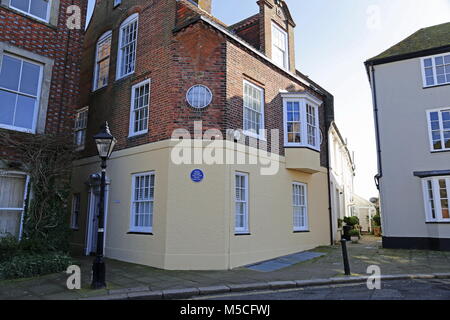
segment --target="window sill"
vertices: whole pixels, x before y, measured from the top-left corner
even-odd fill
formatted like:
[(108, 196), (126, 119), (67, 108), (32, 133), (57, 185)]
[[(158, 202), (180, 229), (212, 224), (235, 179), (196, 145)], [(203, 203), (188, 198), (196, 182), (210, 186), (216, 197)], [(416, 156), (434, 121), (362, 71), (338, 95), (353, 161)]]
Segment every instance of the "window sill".
[(450, 224), (450, 220), (445, 220), (447, 221), (427, 221), (426, 224)]
[(450, 149), (445, 149), (443, 150), (431, 150), (432, 155), (433, 154), (440, 153), (450, 152)]
[(96, 94), (106, 90), (108, 86), (108, 84), (104, 86), (99, 88), (93, 89), (92, 88), (91, 94)]
[(300, 145), (286, 144), (285, 143), (284, 148), (300, 148), (309, 149), (313, 151), (319, 152), (321, 151), (320, 148), (315, 148), (310, 146), (304, 145)]
[(126, 233), (129, 235), (153, 235), (153, 232), (140, 232), (130, 231)]
[(423, 89), (427, 89), (439, 87), (448, 86), (450, 85), (450, 83), (446, 83), (444, 84), (440, 84), (427, 86), (423, 86)]
[(312, 231), (309, 230), (294, 230), (293, 233), (308, 233)]
[(244, 232), (240, 233), (235, 233), (235, 236), (251, 236), (251, 233), (247, 232)]
[(116, 77), (115, 82), (116, 83), (120, 83), (120, 82), (130, 78), (136, 73), (134, 72), (120, 77)]
[(25, 133), (30, 134), (36, 134), (36, 132), (32, 130), (28, 129), (20, 128), (8, 125), (0, 124), (0, 129), (2, 129), (12, 131)]
[(262, 135), (258, 135), (252, 132), (246, 131), (242, 131), (242, 134), (245, 136), (249, 137), (263, 141), (267, 141), (266, 137)]
[(146, 132), (141, 132), (134, 134), (128, 136), (127, 138), (131, 140), (134, 139), (142, 137), (148, 134), (148, 131), (144, 131)]

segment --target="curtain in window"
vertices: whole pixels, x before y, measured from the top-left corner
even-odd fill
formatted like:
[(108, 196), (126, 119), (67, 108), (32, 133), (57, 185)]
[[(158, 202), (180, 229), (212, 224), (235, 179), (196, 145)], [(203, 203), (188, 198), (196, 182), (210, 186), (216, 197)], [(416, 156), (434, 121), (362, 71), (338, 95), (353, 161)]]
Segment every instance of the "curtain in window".
[(20, 222), (23, 209), (25, 182), (25, 176), (15, 176), (11, 175), (3, 176), (0, 175), (0, 237), (4, 237), (8, 235), (19, 236)]

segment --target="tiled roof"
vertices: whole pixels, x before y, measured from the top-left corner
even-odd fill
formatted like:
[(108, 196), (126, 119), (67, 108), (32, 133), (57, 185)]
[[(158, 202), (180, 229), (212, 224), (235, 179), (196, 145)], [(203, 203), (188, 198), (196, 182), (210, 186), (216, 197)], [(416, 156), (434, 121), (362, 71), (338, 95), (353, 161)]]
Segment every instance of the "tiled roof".
[(400, 57), (404, 55), (411, 54), (427, 50), (450, 46), (450, 22), (430, 27), (421, 29), (402, 41), (385, 51), (379, 55), (368, 60), (368, 63), (383, 59), (387, 59), (391, 58)]

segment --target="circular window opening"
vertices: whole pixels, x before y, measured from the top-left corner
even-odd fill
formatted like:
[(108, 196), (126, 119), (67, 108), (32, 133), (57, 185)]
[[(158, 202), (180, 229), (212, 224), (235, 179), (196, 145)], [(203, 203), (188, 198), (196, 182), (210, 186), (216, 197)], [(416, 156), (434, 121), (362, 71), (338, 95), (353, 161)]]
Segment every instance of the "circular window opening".
[(201, 109), (207, 107), (212, 101), (212, 94), (211, 90), (207, 87), (203, 85), (195, 85), (188, 90), (187, 95), (187, 103), (194, 108)]

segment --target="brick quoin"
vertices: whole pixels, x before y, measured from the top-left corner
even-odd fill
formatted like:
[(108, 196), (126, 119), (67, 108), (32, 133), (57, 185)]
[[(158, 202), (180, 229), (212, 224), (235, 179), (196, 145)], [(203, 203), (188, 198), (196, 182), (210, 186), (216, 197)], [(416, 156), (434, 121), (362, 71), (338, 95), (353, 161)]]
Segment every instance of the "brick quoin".
[[(87, 1), (83, 0), (60, 0), (58, 17), (56, 26), (39, 21), (0, 4), (0, 42), (55, 60), (52, 72), (45, 130), (46, 133), (72, 132), (73, 128), (74, 113), (80, 104), (79, 100), (80, 90), (80, 72), (84, 35), (85, 16)], [(71, 30), (67, 28), (66, 23), (68, 17), (67, 8), (72, 5), (78, 5), (81, 10), (81, 30)], [(0, 160), (14, 161), (17, 156), (12, 149), (5, 146), (0, 146)], [(13, 136), (20, 137), (27, 134), (8, 130), (0, 129), (8, 132)]]

